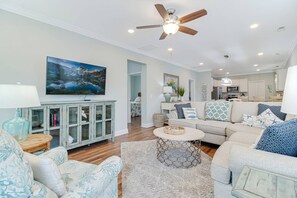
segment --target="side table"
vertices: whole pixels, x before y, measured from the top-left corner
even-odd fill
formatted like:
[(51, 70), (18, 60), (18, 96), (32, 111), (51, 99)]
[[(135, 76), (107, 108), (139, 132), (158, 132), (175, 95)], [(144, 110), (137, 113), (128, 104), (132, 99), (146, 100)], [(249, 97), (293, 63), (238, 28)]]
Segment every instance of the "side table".
[(46, 151), (50, 149), (50, 141), (52, 140), (52, 136), (51, 135), (43, 134), (30, 134), (29, 136), (28, 134), (28, 139), (25, 141), (23, 141), (19, 142), (24, 152), (33, 153), (38, 152), (36, 151), (44, 150)]
[(297, 183), (297, 179), (295, 178), (288, 177), (277, 174), (262, 170), (246, 166), (245, 166), (242, 171), (235, 185), (232, 190), (232, 195), (238, 198), (282, 198), (297, 197), (296, 190)]

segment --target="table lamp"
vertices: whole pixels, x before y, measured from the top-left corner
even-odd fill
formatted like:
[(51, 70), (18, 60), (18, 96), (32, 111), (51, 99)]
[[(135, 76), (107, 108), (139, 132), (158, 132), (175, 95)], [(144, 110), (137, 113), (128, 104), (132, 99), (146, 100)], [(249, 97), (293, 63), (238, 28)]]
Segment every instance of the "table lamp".
[(297, 82), (297, 65), (288, 68), (285, 86), (282, 104), (281, 111), (288, 114), (297, 115), (297, 92), (296, 88)]
[(170, 86), (164, 86), (163, 88), (163, 92), (165, 99), (166, 102), (170, 102), (172, 90), (172, 87)]
[(17, 141), (22, 141), (26, 140), (29, 130), (30, 122), (27, 120), (21, 117), (21, 108), (33, 107), (40, 106), (40, 103), (36, 87), (27, 85), (18, 85), (0, 84), (0, 108), (16, 108), (15, 116), (11, 119), (4, 122), (2, 128), (13, 136), (14, 136)]

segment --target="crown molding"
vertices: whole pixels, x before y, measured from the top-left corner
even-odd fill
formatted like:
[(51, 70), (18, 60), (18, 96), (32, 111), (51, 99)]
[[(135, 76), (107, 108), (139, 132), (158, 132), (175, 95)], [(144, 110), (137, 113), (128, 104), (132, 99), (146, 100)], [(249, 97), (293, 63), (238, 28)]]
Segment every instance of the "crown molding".
[[(270, 71), (255, 72), (240, 74), (234, 74), (230, 75), (232, 74), (227, 75), (228, 77), (241, 76), (250, 75), (265, 74), (269, 73), (273, 73), (276, 71), (268, 70)], [(219, 78), (226, 77), (225, 73), (224, 75), (212, 76), (214, 78)]]

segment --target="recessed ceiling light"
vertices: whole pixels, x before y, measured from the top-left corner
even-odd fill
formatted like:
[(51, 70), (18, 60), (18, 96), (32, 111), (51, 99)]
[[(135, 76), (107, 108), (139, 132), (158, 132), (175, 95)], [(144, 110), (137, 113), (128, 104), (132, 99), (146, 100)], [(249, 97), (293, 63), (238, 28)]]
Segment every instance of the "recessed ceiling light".
[(202, 62), (198, 64), (201, 66), (205, 64)]
[(168, 48), (168, 51), (171, 51), (169, 52), (173, 51), (173, 48)]
[(221, 69), (220, 67), (219, 71), (223, 71), (222, 67)]
[(227, 72), (225, 73), (228, 75), (231, 73)]
[(252, 65), (255, 67), (256, 67), (259, 65), (257, 64)]
[(135, 32), (134, 29), (129, 29), (128, 32), (129, 33), (131, 34)]
[(263, 56), (265, 54), (263, 52), (259, 52), (258, 55), (259, 56)]
[(258, 69), (256, 71), (258, 72), (262, 70)]
[(251, 27), (249, 28), (254, 29), (256, 28), (260, 25), (256, 24), (253, 24), (249, 26)]

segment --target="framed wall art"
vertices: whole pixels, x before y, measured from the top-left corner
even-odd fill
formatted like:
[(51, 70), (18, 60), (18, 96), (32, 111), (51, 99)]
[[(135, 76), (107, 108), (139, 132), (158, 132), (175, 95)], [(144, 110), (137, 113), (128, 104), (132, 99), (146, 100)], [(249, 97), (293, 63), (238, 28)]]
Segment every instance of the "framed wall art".
[(172, 96), (177, 96), (177, 90), (179, 86), (179, 76), (172, 75), (170, 74), (164, 73), (164, 86), (171, 86), (173, 91)]

